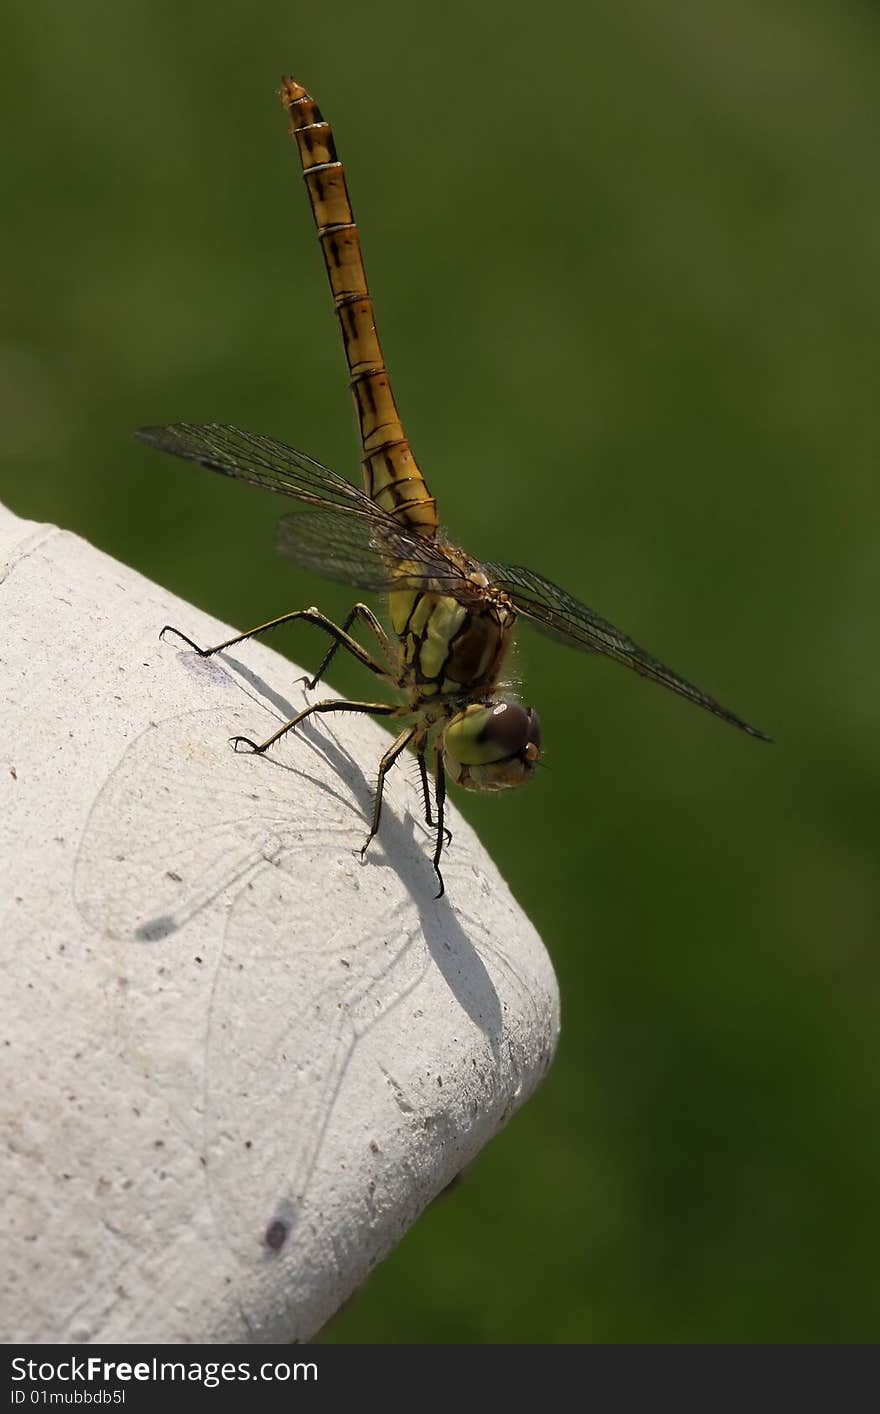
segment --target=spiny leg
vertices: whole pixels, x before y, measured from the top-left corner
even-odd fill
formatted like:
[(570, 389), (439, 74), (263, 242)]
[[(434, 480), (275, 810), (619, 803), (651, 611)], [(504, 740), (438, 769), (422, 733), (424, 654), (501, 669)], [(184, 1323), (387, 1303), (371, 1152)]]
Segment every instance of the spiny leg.
[[(435, 825), (431, 806), (429, 777), (425, 757), (426, 745), (424, 742), (418, 751), (417, 758), (420, 772), (425, 818), (426, 823), (429, 829), (433, 829)], [(444, 831), (447, 845), (452, 839), (452, 833), (447, 827)]]
[(416, 724), (405, 727), (381, 758), (379, 767), (377, 785), (370, 831), (360, 852), (362, 860), (369, 845), (378, 831), (381, 816), (385, 779), (389, 771), (419, 729)]
[[(341, 625), (341, 632), (347, 632), (356, 618), (362, 619), (374, 634), (383, 653), (388, 657), (389, 645), (387, 634), (379, 621), (367, 605), (358, 602), (352, 608)], [(313, 690), (326, 673), (340, 645), (338, 638), (330, 646), (313, 677), (307, 681), (308, 689)]]
[(446, 783), (441, 744), (439, 740), (435, 745), (436, 778), (435, 793), (437, 812), (437, 831), (436, 844), (433, 859), (433, 866), (437, 875), (440, 887), (436, 899), (441, 898), (445, 891), (445, 886), (440, 868), (440, 863), (444, 842), (444, 812), (446, 792)]
[(240, 744), (247, 747), (252, 754), (262, 754), (285, 734), (314, 713), (348, 712), (361, 713), (378, 716), (392, 716), (401, 714), (401, 707), (393, 704), (350, 701), (343, 699), (330, 699), (308, 706), (282, 725), (260, 745), (245, 736), (235, 736), (229, 740), (237, 752)]
[(261, 624), (251, 630), (208, 648), (202, 648), (180, 630), (173, 626), (165, 624), (158, 635), (161, 641), (167, 633), (172, 633), (196, 652), (199, 656), (208, 657), (227, 648), (268, 631), (299, 616), (302, 611), (294, 611)]
[[(169, 625), (164, 626), (160, 634), (160, 639), (168, 632), (172, 632), (202, 657), (208, 657), (288, 622), (302, 620), (318, 627), (335, 639), (328, 658), (341, 646), (366, 667), (382, 678), (388, 677), (388, 670), (377, 662), (346, 630), (352, 619), (352, 614), (346, 621), (346, 626), (341, 629), (315, 607), (306, 609), (290, 612), (209, 648), (202, 648), (179, 630)], [(327, 659), (319, 671), (320, 676)]]

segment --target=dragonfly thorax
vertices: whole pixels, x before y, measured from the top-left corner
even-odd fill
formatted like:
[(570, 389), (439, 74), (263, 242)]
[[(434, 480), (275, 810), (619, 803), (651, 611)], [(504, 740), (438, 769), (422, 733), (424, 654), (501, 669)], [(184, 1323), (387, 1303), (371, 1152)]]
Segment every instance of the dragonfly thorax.
[(428, 590), (402, 589), (390, 593), (391, 620), (401, 646), (398, 686), (407, 693), (414, 710), (422, 711), (445, 702), (460, 706), (493, 695), (501, 676), (516, 615), (504, 597), (483, 591), (465, 599)]
[(486, 703), (473, 703), (451, 718), (443, 734), (443, 761), (446, 772), (452, 780), (465, 789), (498, 790), (514, 787), (530, 779), (540, 757), (541, 737), (540, 719), (535, 711), (516, 702), (501, 701)]

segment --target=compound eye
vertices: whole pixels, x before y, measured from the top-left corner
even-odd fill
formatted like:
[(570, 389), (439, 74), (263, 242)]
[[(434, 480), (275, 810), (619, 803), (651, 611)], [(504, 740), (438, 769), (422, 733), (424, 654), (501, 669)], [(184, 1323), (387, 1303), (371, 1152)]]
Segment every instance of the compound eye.
[(491, 709), (480, 734), (482, 740), (497, 747), (499, 757), (512, 757), (531, 746), (536, 750), (528, 755), (533, 760), (539, 753), (541, 738), (540, 720), (536, 712), (517, 703), (502, 702), (497, 704)]
[(541, 727), (537, 713), (514, 702), (501, 702), (487, 704), (472, 704), (450, 721), (444, 735), (443, 760), (450, 779), (465, 789), (495, 791), (518, 786), (531, 777), (541, 754)]

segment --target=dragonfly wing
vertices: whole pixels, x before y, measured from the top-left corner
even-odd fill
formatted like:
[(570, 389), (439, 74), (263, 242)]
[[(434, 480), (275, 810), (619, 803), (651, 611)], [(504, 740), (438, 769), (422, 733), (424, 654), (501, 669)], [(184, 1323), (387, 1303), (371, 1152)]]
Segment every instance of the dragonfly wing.
[(542, 630), (571, 646), (606, 656), (657, 682), (727, 722), (762, 740), (772, 740), (641, 648), (627, 635), (555, 584), (530, 569), (498, 562), (488, 562), (483, 567), (495, 585), (507, 593), (520, 613)]
[(235, 479), (315, 505), (330, 507), (371, 520), (381, 519), (385, 514), (362, 490), (337, 473), (290, 447), (269, 437), (221, 424), (194, 425), (182, 422), (165, 426), (141, 428), (134, 434), (139, 440), (157, 449), (193, 462)]
[(466, 577), (467, 559), (439, 540), (410, 532), (354, 484), (310, 457), (274, 439), (226, 425), (179, 423), (139, 429), (135, 436), (148, 445), (243, 482), (290, 497), (297, 503), (296, 509), (282, 519), (277, 530), (277, 548), (284, 555), (320, 575), (373, 591), (393, 588), (430, 589), (464, 599), (473, 598), (474, 586)]
[(401, 585), (402, 577), (393, 573), (387, 553), (383, 555), (377, 548), (371, 523), (360, 518), (345, 517), (321, 507), (304, 507), (281, 518), (276, 527), (275, 544), (279, 553), (304, 568), (325, 577), (366, 590), (379, 591), (387, 590), (395, 583)]

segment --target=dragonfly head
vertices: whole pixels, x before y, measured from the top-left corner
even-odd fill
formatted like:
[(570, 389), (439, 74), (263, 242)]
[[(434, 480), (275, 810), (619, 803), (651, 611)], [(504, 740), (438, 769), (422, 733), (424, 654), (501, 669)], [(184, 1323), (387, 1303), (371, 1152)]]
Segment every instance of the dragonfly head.
[(498, 790), (516, 786), (529, 779), (540, 756), (541, 731), (538, 713), (515, 702), (502, 701), (490, 704), (473, 703), (449, 720), (442, 744), (444, 767), (449, 778), (465, 789)]

